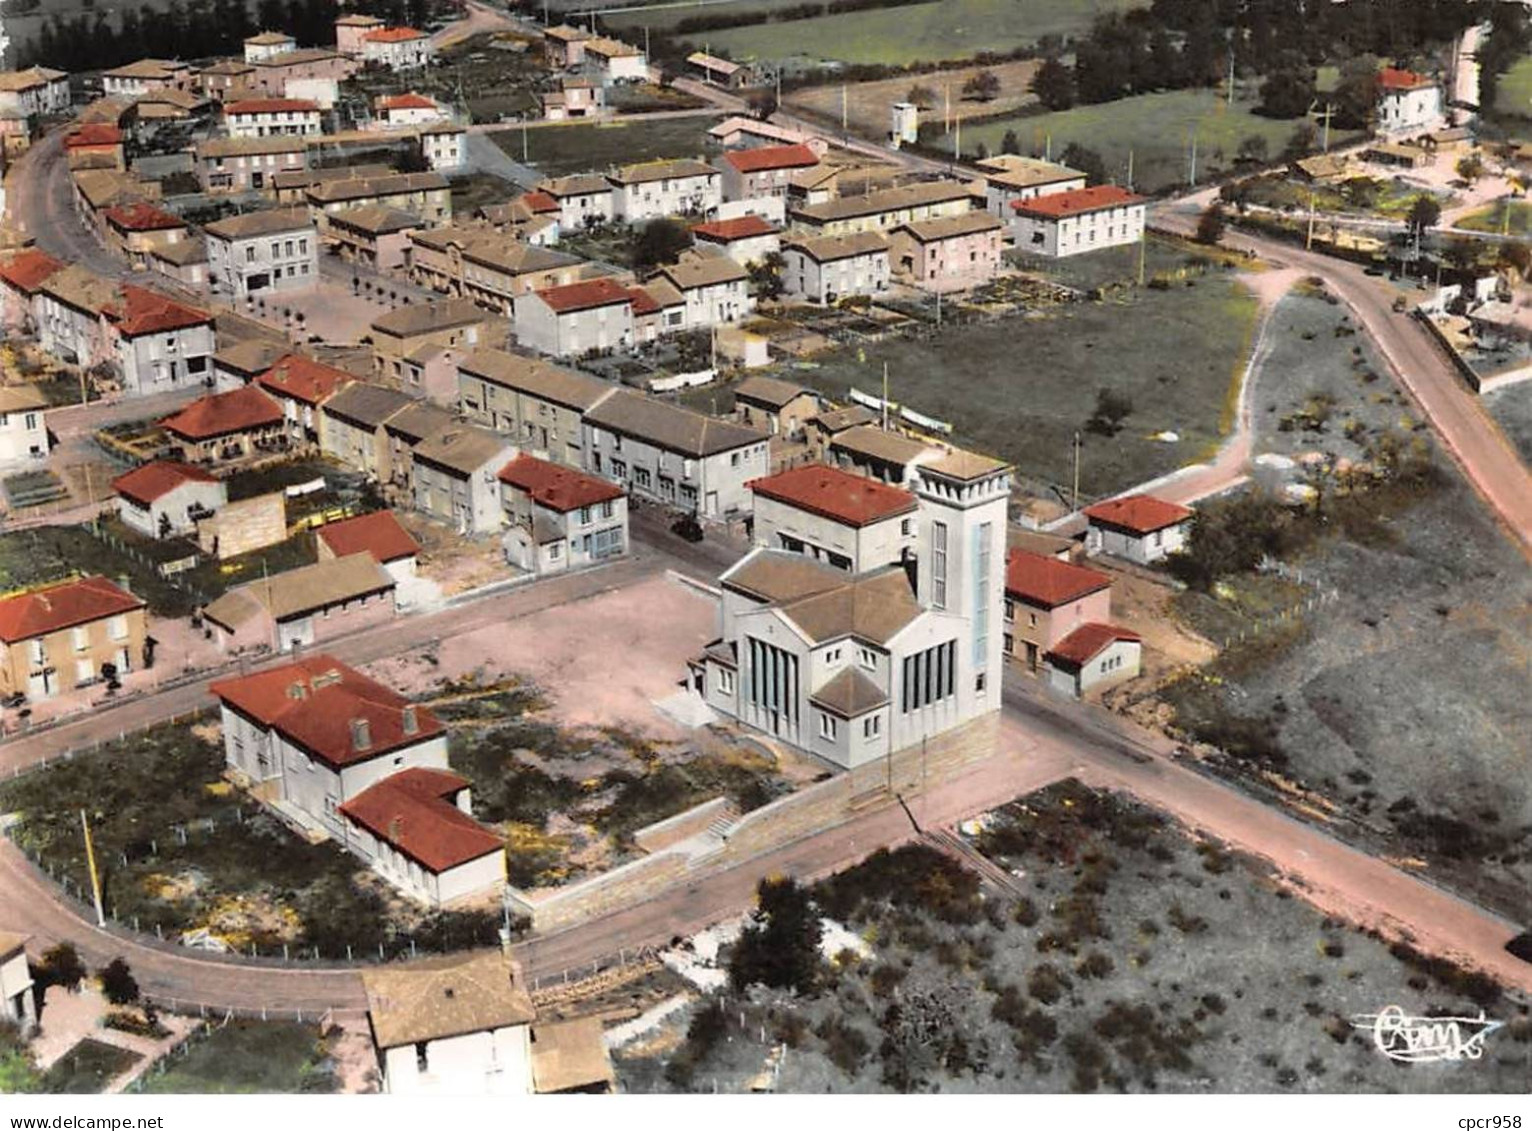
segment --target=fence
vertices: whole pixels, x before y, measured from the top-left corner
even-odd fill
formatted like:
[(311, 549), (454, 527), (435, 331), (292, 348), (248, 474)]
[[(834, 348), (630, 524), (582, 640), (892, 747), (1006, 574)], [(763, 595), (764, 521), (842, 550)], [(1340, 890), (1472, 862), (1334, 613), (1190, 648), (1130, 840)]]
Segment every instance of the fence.
[(1236, 634), (1224, 637), (1223, 648), (1228, 648), (1260, 636), (1273, 629), (1298, 623), (1302, 617), (1338, 600), (1339, 589), (1324, 586), (1310, 578), (1306, 580), (1303, 569), (1269, 558), (1264, 558), (1257, 566), (1257, 572), (1276, 576), (1313, 590), (1311, 594), (1276, 612), (1256, 621)]

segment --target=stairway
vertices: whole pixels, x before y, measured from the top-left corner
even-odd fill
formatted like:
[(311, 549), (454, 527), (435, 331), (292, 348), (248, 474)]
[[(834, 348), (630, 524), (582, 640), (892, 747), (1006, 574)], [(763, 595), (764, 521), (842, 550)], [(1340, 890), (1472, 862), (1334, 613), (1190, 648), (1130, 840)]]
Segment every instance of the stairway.
[(731, 801), (707, 826), (706, 833), (716, 837), (722, 842), (727, 840), (735, 825), (742, 816), (740, 809)]
[(1027, 890), (1023, 882), (977, 850), (964, 839), (944, 827), (923, 832), (920, 838), (927, 844), (976, 872), (980, 878), (1007, 898), (1018, 899), (1027, 896)]

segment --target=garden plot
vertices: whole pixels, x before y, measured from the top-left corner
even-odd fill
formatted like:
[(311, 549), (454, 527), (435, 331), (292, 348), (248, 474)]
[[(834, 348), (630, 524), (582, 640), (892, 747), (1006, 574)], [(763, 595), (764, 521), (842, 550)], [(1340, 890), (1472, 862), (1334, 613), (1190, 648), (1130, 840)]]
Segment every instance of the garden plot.
[(1532, 381), (1525, 381), (1487, 394), (1483, 399), (1484, 406), (1495, 419), (1511, 444), (1519, 453), (1524, 463), (1532, 464)]
[[(1531, 588), (1524, 562), (1431, 439), (1338, 306), (1312, 294), (1294, 294), (1273, 312), (1273, 350), (1257, 376), (1253, 400), (1258, 452), (1293, 458), (1299, 486), (1319, 485), (1321, 520), (1306, 518), (1315, 537), (1291, 559), (1283, 577), (1236, 576), (1207, 594), (1188, 594), (1179, 607), (1191, 624), (1222, 640), (1239, 627), (1265, 629), (1227, 652), (1204, 673), (1170, 686), (1165, 696), (1193, 735), (1244, 755), (1219, 765), (1259, 792), (1271, 788), (1270, 772), (1291, 780), (1306, 813), (1372, 850), (1418, 861), (1433, 878), (1519, 918), (1532, 898), (1532, 863), (1526, 856), (1532, 820), (1532, 775), (1525, 735), (1532, 731), (1525, 676)], [(1384, 444), (1422, 462), (1426, 472), (1409, 489), (1384, 488), (1352, 500), (1339, 493), (1335, 469), (1364, 464)], [(1280, 619), (1280, 613), (1319, 595), (1326, 603), (1295, 618)]]
[(136, 1090), (147, 1094), (324, 1093), (335, 1091), (337, 1082), (330, 1041), (322, 1038), (317, 1027), (286, 1022), (265, 1022), (235, 1019), (207, 1027), (150, 1072)]
[(507, 130), (487, 135), (514, 160), (521, 161), (525, 142), (527, 162), (547, 178), (583, 172), (604, 172), (610, 167), (654, 160), (696, 158), (709, 150), (708, 130), (720, 119), (709, 115), (618, 122), (559, 124), (526, 130)]
[[(839, 124), (842, 114), (842, 91), (845, 95), (846, 118), (852, 132), (882, 138), (889, 132), (890, 105), (904, 100), (915, 86), (925, 87), (935, 95), (934, 101), (922, 111), (925, 122), (942, 123), (949, 118), (962, 121), (1011, 113), (1037, 102), (1029, 88), (1038, 65), (1038, 60), (1024, 60), (985, 67), (976, 66), (844, 85), (836, 84), (804, 88), (785, 97), (788, 108), (807, 112), (821, 119)], [(988, 101), (962, 98), (963, 84), (982, 70), (990, 71), (1000, 83), (998, 96)]]
[[(886, 853), (812, 888), (818, 911), (876, 944), (875, 959), (841, 953), (809, 995), (757, 988), (743, 995), (723, 990), (670, 1025), (671, 1038), (617, 1051), (614, 1060), (624, 1090), (742, 1091), (756, 1084), (791, 1093), (899, 1091), (984, 1092), (1523, 1092), (1531, 1028), (1523, 1001), (1488, 981), (1328, 920), (1269, 878), (1264, 867), (1203, 840), (1139, 804), (1067, 781), (1017, 801), (969, 825), (978, 849), (1013, 876), (1008, 895), (982, 889), (978, 876), (924, 844)], [(1412, 1014), (1486, 1015), (1509, 1023), (1487, 1039), (1483, 1060), (1447, 1065), (1404, 1065), (1387, 1060), (1352, 1019), (1392, 1003)]]

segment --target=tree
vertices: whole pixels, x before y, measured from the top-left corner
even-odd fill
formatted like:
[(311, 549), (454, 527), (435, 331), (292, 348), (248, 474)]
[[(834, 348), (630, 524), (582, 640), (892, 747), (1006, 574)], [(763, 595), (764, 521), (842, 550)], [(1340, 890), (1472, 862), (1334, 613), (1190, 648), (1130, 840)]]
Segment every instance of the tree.
[(1263, 116), (1280, 119), (1291, 119), (1305, 116), (1314, 102), (1316, 90), (1315, 71), (1306, 65), (1295, 65), (1272, 71), (1261, 86), (1260, 99), (1256, 112)]
[(395, 161), (395, 167), (399, 173), (417, 173), (430, 171), (430, 167), (422, 148), (418, 143), (411, 142), (406, 145)]
[(0, 1022), (0, 1094), (13, 1094), (36, 1093), (42, 1091), (42, 1080), (27, 1044), (22, 1038), (16, 1026), (8, 1022)]
[(692, 239), (689, 230), (678, 221), (668, 218), (658, 218), (647, 223), (635, 239), (632, 248), (632, 259), (634, 267), (640, 270), (646, 270), (677, 262), (682, 252), (691, 247)]
[(1167, 564), (1174, 576), (1196, 589), (1207, 591), (1221, 578), (1254, 569), (1265, 556), (1280, 557), (1289, 544), (1290, 515), (1279, 500), (1265, 492), (1251, 492), (1232, 496), (1198, 506), (1185, 548), (1168, 559)]
[(1132, 400), (1125, 394), (1106, 388), (1099, 388), (1093, 414), (1087, 420), (1084, 427), (1087, 432), (1108, 437), (1114, 437), (1121, 431), (1123, 423), (1133, 410)]
[(1442, 207), (1436, 197), (1423, 193), (1416, 196), (1407, 215), (1406, 224), (1409, 234), (1418, 238), (1439, 222)]
[(1513, 270), (1525, 280), (1532, 271), (1532, 246), (1522, 241), (1506, 240), (1499, 245), (1498, 262), (1504, 268)]
[(1203, 211), (1199, 219), (1196, 231), (1196, 241), (1205, 245), (1214, 246), (1221, 241), (1227, 226), (1226, 218), (1222, 209), (1215, 204), (1210, 206)]
[(808, 891), (790, 877), (781, 879), (763, 879), (758, 886), (757, 909), (735, 945), (730, 962), (730, 983), (739, 991), (753, 984), (811, 992), (817, 986), (820, 970), (821, 921)]
[(769, 119), (772, 114), (776, 112), (778, 106), (774, 91), (767, 89), (753, 91), (747, 98), (747, 105), (754, 116), (758, 119), (763, 121)]
[(102, 988), (103, 993), (109, 1003), (115, 1005), (127, 1005), (139, 999), (140, 993), (138, 984), (125, 960), (118, 956), (97, 972)]
[(1476, 153), (1469, 153), (1460, 158), (1456, 164), (1455, 169), (1459, 177), (1471, 186), (1475, 182), (1485, 174), (1486, 170), (1482, 157)]
[(1253, 134), (1243, 138), (1239, 144), (1237, 152), (1237, 161), (1256, 164), (1263, 164), (1268, 160), (1269, 148), (1267, 140), (1263, 135)]
[(1022, 151), (1019, 136), (1014, 129), (1007, 129), (1002, 139), (1000, 151), (1003, 154), (1020, 155)]
[(923, 83), (917, 83), (909, 89), (904, 100), (922, 109), (929, 109), (937, 104), (937, 94), (933, 88)]
[(786, 265), (785, 257), (778, 251), (768, 252), (761, 260), (750, 263), (748, 270), (751, 286), (757, 298), (764, 300), (772, 300), (780, 297), (785, 288), (781, 273)]
[(1478, 267), (1481, 249), (1478, 241), (1466, 237), (1452, 239), (1446, 242), (1442, 251), (1443, 257), (1457, 271), (1466, 273), (1474, 271)]
[(1076, 102), (1076, 93), (1074, 73), (1068, 65), (1058, 58), (1049, 58), (1044, 60), (1033, 76), (1029, 89), (1047, 109), (1056, 111), (1070, 109)]
[(45, 984), (61, 986), (69, 992), (75, 992), (86, 975), (87, 970), (74, 945), (66, 940), (54, 945), (43, 953), (41, 970)]
[(1105, 184), (1108, 179), (1104, 161), (1098, 152), (1071, 141), (1060, 156), (1063, 164), (1085, 174), (1088, 186)]
[(1371, 125), (1378, 94), (1378, 60), (1370, 55), (1361, 55), (1346, 61), (1340, 68), (1340, 77), (1335, 93), (1335, 102), (1341, 124), (1354, 128), (1367, 128)]
[(1000, 80), (992, 71), (985, 69), (974, 74), (963, 84), (962, 93), (964, 98), (984, 102), (992, 101), (998, 96), (1001, 86)]
[(1317, 140), (1317, 130), (1311, 122), (1305, 121), (1298, 124), (1284, 146), (1281, 157), (1284, 162), (1291, 163), (1301, 159), (1313, 151)]

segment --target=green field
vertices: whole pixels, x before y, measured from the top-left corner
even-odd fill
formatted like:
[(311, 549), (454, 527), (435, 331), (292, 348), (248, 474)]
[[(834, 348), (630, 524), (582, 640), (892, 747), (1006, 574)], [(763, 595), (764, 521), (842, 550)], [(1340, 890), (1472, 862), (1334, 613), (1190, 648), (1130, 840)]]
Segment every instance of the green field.
[(1495, 94), (1494, 109), (1496, 113), (1532, 119), (1532, 56), (1522, 57), (1508, 72), (1499, 76)]
[[(1212, 90), (1188, 90), (1141, 95), (1099, 105), (1080, 106), (1067, 111), (1007, 118), (963, 129), (963, 152), (971, 156), (982, 143), (992, 153), (999, 151), (1006, 131), (1015, 129), (1025, 149), (1042, 149), (1051, 141), (1052, 153), (1057, 156), (1072, 141), (1100, 153), (1112, 178), (1124, 182), (1131, 150), (1134, 163), (1134, 188), (1151, 192), (1187, 182), (1194, 133), (1197, 153), (1196, 178), (1200, 182), (1233, 166), (1240, 142), (1251, 135), (1264, 138), (1272, 159), (1281, 151), (1299, 124), (1297, 120), (1274, 120), (1253, 114), (1254, 92), (1236, 98), (1232, 106)], [(1357, 135), (1332, 130), (1332, 146), (1346, 143)]]
[(1143, 6), (1137, 0), (941, 0), (935, 3), (844, 13), (808, 19), (698, 33), (692, 41), (740, 60), (794, 60), (807, 67), (823, 62), (904, 66), (919, 61), (961, 60), (982, 52), (1004, 52), (1033, 44), (1045, 35), (1072, 36), (1085, 32), (1097, 15)]
[(1482, 232), (1499, 233), (1503, 232), (1516, 236), (1526, 236), (1532, 232), (1532, 204), (1525, 201), (1502, 200), (1462, 217), (1454, 226), (1459, 229)]
[(193, 1040), (182, 1058), (171, 1057), (164, 1072), (148, 1076), (141, 1091), (151, 1094), (182, 1093), (200, 1094), (241, 1093), (263, 1094), (333, 1092), (336, 1084), (317, 1028), (288, 1022), (264, 1022), (235, 1020), (211, 1031), (205, 1038)]
[[(525, 131), (527, 163), (548, 176), (604, 171), (611, 166), (651, 160), (696, 157), (706, 152), (706, 131), (720, 120), (710, 115), (626, 123), (582, 124), (536, 128)], [(513, 129), (488, 135), (515, 161), (523, 161), (523, 130)]]

